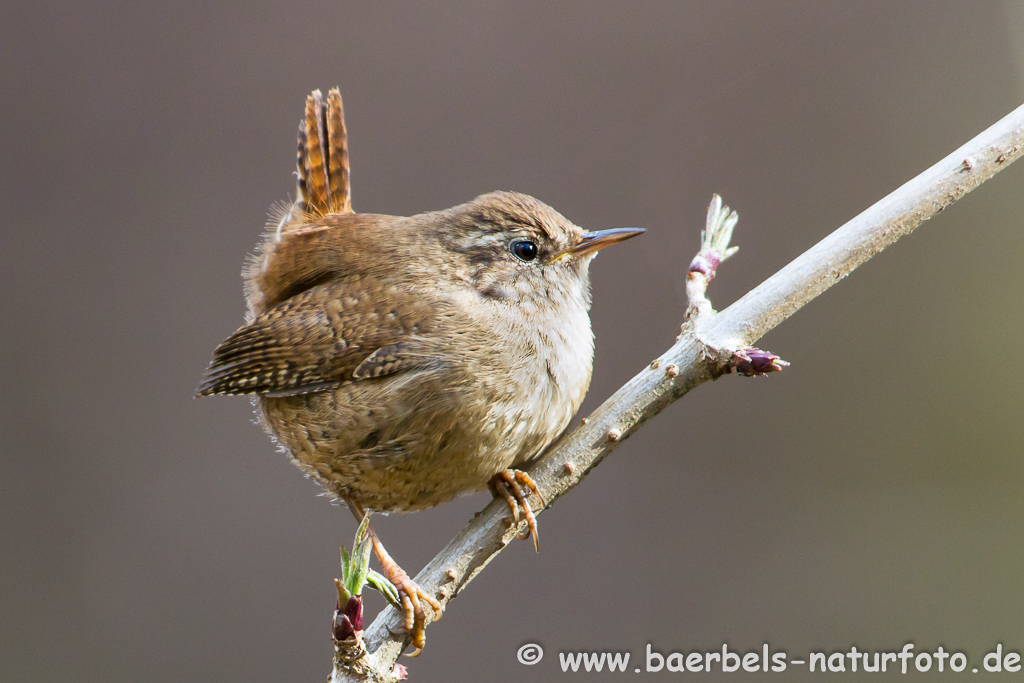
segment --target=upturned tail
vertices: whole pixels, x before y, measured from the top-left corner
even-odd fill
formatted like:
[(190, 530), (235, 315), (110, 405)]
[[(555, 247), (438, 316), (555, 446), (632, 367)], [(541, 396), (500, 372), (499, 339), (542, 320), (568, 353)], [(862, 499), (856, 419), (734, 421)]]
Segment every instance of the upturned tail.
[(307, 97), (304, 116), (299, 126), (297, 151), (298, 191), (297, 206), (303, 213), (315, 215), (352, 212), (348, 147), (342, 99), (338, 88), (331, 88), (325, 102), (320, 90), (315, 90)]

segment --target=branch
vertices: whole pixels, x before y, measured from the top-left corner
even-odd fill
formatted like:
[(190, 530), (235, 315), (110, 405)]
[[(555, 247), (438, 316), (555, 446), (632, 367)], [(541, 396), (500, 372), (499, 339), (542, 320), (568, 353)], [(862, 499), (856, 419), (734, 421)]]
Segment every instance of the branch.
[[(732, 369), (754, 342), (856, 268), (1016, 160), (1024, 149), (1024, 106), (1021, 106), (966, 144), (832, 233), (721, 313), (713, 312), (702, 293), (714, 273), (715, 262), (708, 275), (695, 258), (689, 274), (703, 274), (694, 287), (688, 286), (689, 305), (687, 319), (675, 344), (614, 394), (529, 470), (549, 504), (569, 491), (642, 424), (695, 387)], [(446, 606), (515, 536), (519, 529), (511, 526), (505, 500), (494, 500), (481, 512), (416, 576), (416, 582)], [(394, 608), (388, 608), (378, 616), (364, 636), (368, 653), (355, 668), (336, 657), (332, 681), (395, 680), (394, 665), (405, 646), (405, 636), (398, 633), (402, 620)]]

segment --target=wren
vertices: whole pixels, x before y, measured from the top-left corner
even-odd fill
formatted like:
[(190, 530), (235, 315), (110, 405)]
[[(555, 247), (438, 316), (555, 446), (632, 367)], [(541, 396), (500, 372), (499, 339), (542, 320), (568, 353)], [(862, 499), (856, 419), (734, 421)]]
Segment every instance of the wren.
[[(318, 90), (308, 97), (298, 136), (298, 188), (296, 201), (278, 215), (244, 273), (248, 315), (244, 325), (217, 347), (199, 394), (254, 394), (261, 422), (299, 467), (361, 517), (368, 511), (412, 511), (440, 505), (466, 493), (489, 489), (507, 500), (518, 523), (521, 507), (536, 545), (536, 521), (528, 501), (530, 490), (541, 498), (532, 479), (522, 471), (564, 432), (584, 399), (591, 378), (594, 343), (588, 311), (590, 306), (589, 265), (597, 250), (644, 232), (637, 228), (585, 231), (536, 198), (512, 192), (491, 192), (454, 208), (406, 217), (354, 213), (351, 207), (347, 137), (340, 94), (333, 88), (325, 100)], [(426, 602), (440, 616), (440, 605), (401, 570), (370, 531), (384, 574), (398, 587), (416, 655), (423, 648)]]

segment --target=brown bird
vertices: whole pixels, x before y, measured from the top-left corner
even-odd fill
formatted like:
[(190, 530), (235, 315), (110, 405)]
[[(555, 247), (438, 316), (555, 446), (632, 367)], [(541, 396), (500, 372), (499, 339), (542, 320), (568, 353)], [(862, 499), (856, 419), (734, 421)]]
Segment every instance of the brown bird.
[[(333, 88), (325, 101), (318, 90), (308, 97), (298, 139), (298, 199), (277, 217), (245, 274), (248, 321), (217, 348), (199, 394), (255, 394), (261, 422), (305, 472), (346, 503), (359, 520), (368, 511), (408, 511), (429, 508), (486, 487), (506, 499), (518, 524), (521, 507), (536, 546), (537, 525), (523, 485), (544, 503), (533, 480), (522, 471), (567, 429), (589, 386), (594, 346), (590, 322), (589, 263), (598, 250), (644, 231), (631, 228), (586, 232), (537, 199), (513, 192), (493, 192), (454, 208), (406, 217), (352, 213), (347, 142), (340, 94)], [(384, 573), (399, 591), (416, 655), (425, 643), (426, 601), (438, 619), (442, 608), (393, 561), (371, 529), (371, 537)]]

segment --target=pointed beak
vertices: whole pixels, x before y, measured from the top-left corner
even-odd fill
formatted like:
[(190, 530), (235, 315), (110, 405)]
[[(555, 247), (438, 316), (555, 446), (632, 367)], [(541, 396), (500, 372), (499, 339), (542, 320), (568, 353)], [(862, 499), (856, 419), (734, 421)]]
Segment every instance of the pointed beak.
[(569, 251), (572, 255), (580, 256), (593, 253), (613, 244), (626, 240), (646, 232), (644, 229), (634, 228), (616, 228), (598, 231), (589, 231), (584, 234), (580, 242)]

